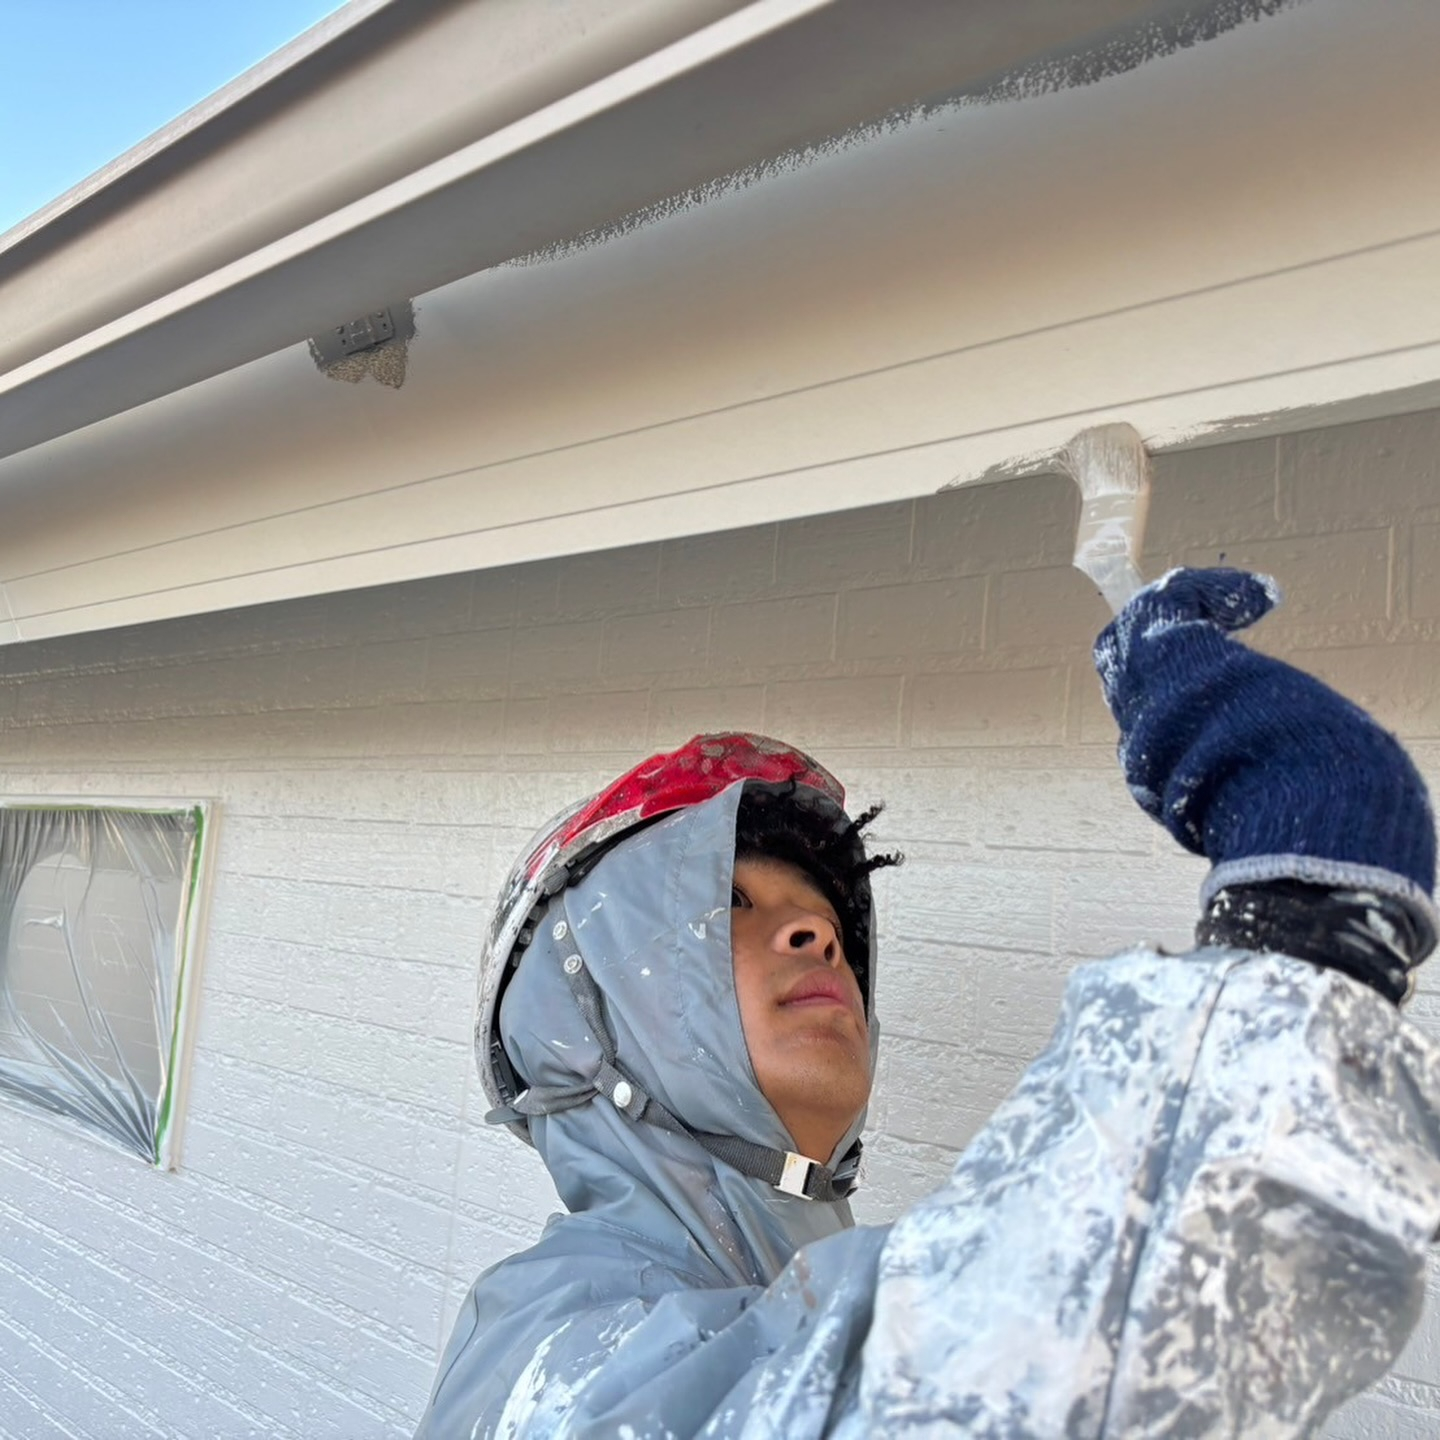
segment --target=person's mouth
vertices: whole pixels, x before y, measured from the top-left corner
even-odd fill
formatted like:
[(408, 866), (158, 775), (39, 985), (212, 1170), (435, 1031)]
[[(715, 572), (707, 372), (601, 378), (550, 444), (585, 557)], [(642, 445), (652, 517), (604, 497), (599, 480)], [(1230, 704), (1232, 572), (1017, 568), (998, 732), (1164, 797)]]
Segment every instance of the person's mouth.
[(813, 970), (804, 976), (784, 994), (779, 1002), (782, 1008), (839, 1006), (855, 1014), (854, 999), (840, 977), (830, 970)]

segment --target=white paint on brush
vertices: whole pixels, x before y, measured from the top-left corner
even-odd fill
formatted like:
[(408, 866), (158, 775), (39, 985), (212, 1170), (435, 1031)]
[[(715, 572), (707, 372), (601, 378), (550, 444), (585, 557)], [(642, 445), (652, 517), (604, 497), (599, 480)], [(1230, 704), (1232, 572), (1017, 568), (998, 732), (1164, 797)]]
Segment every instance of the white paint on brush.
[(1081, 491), (1082, 510), (1077, 532), (1074, 565), (1093, 580), (1116, 614), (1143, 584), (1138, 562), (1150, 492), (1149, 464), (1143, 441), (1134, 427), (1121, 422), (1088, 428), (1075, 436), (1066, 448), (1062, 461)]

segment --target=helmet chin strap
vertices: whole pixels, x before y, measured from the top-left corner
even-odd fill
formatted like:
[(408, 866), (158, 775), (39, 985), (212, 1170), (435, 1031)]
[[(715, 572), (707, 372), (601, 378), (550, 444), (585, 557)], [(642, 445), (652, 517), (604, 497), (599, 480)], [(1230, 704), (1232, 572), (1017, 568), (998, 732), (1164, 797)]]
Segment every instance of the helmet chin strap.
[(831, 1203), (846, 1198), (856, 1187), (862, 1146), (858, 1138), (834, 1169), (799, 1154), (757, 1144), (736, 1137), (701, 1131), (691, 1127), (643, 1090), (619, 1064), (615, 1042), (605, 1017), (603, 997), (578, 952), (565, 956), (561, 967), (579, 1011), (599, 1043), (603, 1057), (594, 1078), (565, 1086), (532, 1087), (517, 1095), (508, 1106), (488, 1112), (486, 1122), (501, 1124), (578, 1107), (601, 1095), (627, 1118), (690, 1137), (710, 1154), (744, 1174), (796, 1197)]

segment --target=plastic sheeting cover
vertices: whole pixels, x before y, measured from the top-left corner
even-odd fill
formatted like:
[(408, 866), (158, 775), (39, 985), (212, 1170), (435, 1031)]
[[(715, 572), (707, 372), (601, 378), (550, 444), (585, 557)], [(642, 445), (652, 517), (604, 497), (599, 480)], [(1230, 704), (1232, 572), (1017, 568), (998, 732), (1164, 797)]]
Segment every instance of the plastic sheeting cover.
[(171, 1162), (188, 965), (206, 816), (203, 806), (155, 810), (0, 803), (0, 1045), (0, 1094), (83, 1124), (125, 1150), (163, 1168)]

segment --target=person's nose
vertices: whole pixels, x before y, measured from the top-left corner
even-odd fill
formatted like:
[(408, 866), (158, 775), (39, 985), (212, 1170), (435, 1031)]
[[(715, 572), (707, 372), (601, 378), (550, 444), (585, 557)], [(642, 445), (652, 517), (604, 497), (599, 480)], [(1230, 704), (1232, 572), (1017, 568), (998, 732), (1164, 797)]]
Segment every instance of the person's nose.
[(785, 953), (812, 958), (833, 967), (843, 960), (843, 949), (834, 923), (825, 915), (806, 912), (789, 916), (780, 923), (775, 934), (775, 948)]

